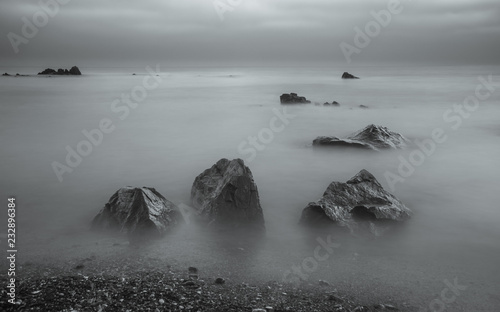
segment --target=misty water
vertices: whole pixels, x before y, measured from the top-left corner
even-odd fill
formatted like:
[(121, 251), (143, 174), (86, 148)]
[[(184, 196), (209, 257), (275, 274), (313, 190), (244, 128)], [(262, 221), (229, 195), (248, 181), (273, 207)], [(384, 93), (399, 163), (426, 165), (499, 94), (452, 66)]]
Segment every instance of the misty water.
[[(191, 224), (147, 249), (151, 256), (182, 267), (193, 265), (237, 281), (280, 281), (287, 270), (313, 256), (317, 237), (327, 238), (328, 233), (308, 233), (297, 226), (302, 210), (309, 202), (319, 199), (331, 181), (344, 182), (362, 169), (370, 171), (386, 189), (395, 195), (414, 212), (413, 218), (395, 231), (378, 238), (331, 234), (340, 245), (329, 258), (308, 274), (308, 282), (327, 280), (365, 300), (376, 298), (425, 307), (447, 287), (444, 281), (458, 279), (459, 284), (467, 287), (447, 308), (451, 311), (493, 311), (500, 306), (500, 226), (499, 188), (500, 164), (500, 67), (461, 67), (361, 66), (348, 69), (361, 80), (341, 80), (344, 68), (324, 67), (229, 68), (161, 68), (159, 88), (148, 91), (147, 97), (126, 115), (113, 109), (112, 102), (133, 90), (148, 74), (144, 68), (99, 69), (82, 67), (82, 77), (0, 77), (1, 197), (16, 196), (18, 204), (17, 228), (20, 262), (41, 259), (68, 259), (102, 251), (94, 243), (102, 238), (89, 233), (89, 223), (116, 190), (123, 186), (151, 186), (176, 204), (190, 204), (190, 190), (195, 177), (221, 158), (242, 158), (251, 170), (258, 188), (267, 228), (266, 238), (253, 246), (241, 238), (213, 239)], [(391, 189), (385, 176), (388, 171), (397, 174), (402, 158), (407, 159), (418, 146), (412, 145), (406, 150), (375, 152), (312, 148), (312, 140), (321, 135), (346, 136), (370, 124), (382, 125), (412, 140), (430, 140), (434, 129), (441, 128), (446, 137), (413, 173)], [(64, 173), (61, 183), (50, 165), (55, 161), (65, 165), (66, 145), (74, 149), (85, 137), (81, 131), (97, 128), (102, 118), (112, 119), (114, 128), (71, 173)], [(480, 77), (487, 79), (490, 74), (496, 83), (496, 91), (465, 117), (449, 112), (448, 123), (442, 115), (474, 94)], [(288, 123), (250, 160), (248, 136), (257, 136), (275, 120), (276, 111), (290, 115)], [(280, 106), (279, 94), (295, 92), (314, 102), (306, 105)], [(23, 68), (9, 71), (31, 74), (43, 68)], [(336, 100), (341, 107), (328, 107), (321, 104)], [(115, 252), (128, 253), (128, 246), (124, 245)], [(71, 247), (75, 241), (82, 246), (80, 252)]]

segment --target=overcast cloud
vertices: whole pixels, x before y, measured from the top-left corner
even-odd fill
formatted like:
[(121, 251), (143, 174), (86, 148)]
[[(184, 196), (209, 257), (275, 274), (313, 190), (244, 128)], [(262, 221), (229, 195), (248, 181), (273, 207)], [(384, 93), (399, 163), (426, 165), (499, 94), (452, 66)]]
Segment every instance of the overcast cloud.
[[(363, 29), (368, 22), (374, 20), (369, 12), (386, 9), (389, 1), (359, 0), (244, 0), (231, 11), (225, 12), (223, 21), (218, 17), (212, 0), (154, 0), (150, 1), (98, 0), (74, 0), (60, 7), (60, 12), (49, 20), (28, 43), (19, 45), (19, 53), (15, 53), (8, 38), (9, 33), (21, 34), (23, 16), (30, 20), (40, 7), (37, 1), (0, 0), (1, 66), (18, 64), (33, 65), (50, 62), (73, 64), (120, 64), (157, 62), (166, 63), (198, 63), (211, 62), (246, 63), (265, 63), (282, 61), (307, 63), (316, 62), (346, 62), (339, 43), (353, 44), (355, 26)], [(422, 0), (401, 0), (402, 12), (392, 16), (392, 22), (358, 54), (352, 55), (352, 62), (413, 62), (467, 64), (500, 64), (500, 0), (444, 0), (440, 1)]]

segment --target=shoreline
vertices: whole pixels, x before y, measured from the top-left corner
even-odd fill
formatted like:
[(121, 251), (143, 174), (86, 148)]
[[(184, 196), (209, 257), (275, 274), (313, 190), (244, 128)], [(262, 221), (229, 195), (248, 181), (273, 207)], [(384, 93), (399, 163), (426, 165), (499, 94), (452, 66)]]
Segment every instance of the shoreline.
[(237, 282), (223, 279), (223, 283), (216, 283), (217, 277), (209, 272), (200, 272), (195, 275), (189, 273), (188, 268), (175, 268), (158, 260), (140, 255), (100, 260), (93, 255), (78, 262), (69, 261), (47, 265), (27, 261), (21, 265), (18, 272), (22, 277), (16, 279), (16, 304), (7, 303), (6, 289), (2, 289), (0, 305), (1, 311), (143, 311), (147, 310), (154, 311), (250, 311), (256, 309), (264, 309), (260, 311), (417, 311), (406, 307), (400, 308), (393, 304), (381, 303), (374, 303), (370, 305), (363, 305), (333, 285), (323, 284), (303, 284), (298, 287), (273, 281), (254, 283)]

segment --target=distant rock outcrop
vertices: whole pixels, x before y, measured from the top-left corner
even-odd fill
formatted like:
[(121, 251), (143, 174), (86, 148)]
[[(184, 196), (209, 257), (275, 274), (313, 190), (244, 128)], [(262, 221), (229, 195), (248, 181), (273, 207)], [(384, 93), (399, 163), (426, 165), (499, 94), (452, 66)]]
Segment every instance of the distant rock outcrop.
[(38, 75), (81, 75), (81, 73), (78, 67), (77, 66), (73, 66), (70, 70), (66, 69), (61, 69), (61, 68), (56, 71), (56, 70), (49, 68), (48, 68), (43, 71), (38, 73)]
[(213, 166), (197, 176), (193, 184), (191, 192), (192, 205), (198, 210), (199, 214), (206, 223), (225, 228), (252, 228), (260, 230), (265, 230), (264, 219), (259, 197), (258, 190), (250, 170), (241, 159), (235, 159), (230, 161), (227, 159), (221, 159)]
[(295, 93), (292, 93), (288, 94), (282, 94), (280, 97), (280, 102), (283, 104), (296, 104), (311, 103), (311, 101), (307, 100), (305, 97), (299, 96)]
[(325, 101), (324, 106), (340, 106), (340, 104), (336, 101), (331, 102), (333, 103), (326, 102)]
[(380, 184), (371, 173), (363, 169), (352, 178), (345, 183), (337, 182), (332, 182), (325, 191), (322, 198), (316, 202), (309, 203), (302, 213), (300, 223), (306, 225), (314, 226), (332, 223), (354, 230), (362, 223), (368, 223), (369, 230), (375, 234), (379, 233), (377, 226), (377, 222), (388, 223), (382, 221), (403, 221), (411, 217), (412, 213), (403, 203), (391, 194), (384, 190)]
[(177, 224), (185, 222), (177, 206), (168, 200), (153, 188), (145, 187), (138, 188), (130, 187), (124, 187), (115, 192), (104, 207), (92, 221), (92, 229), (99, 230), (114, 230), (128, 233), (129, 239), (133, 240), (145, 237), (159, 237)]
[(347, 72), (344, 72), (342, 76), (342, 79), (359, 79), (359, 77), (357, 77)]
[(405, 137), (398, 133), (390, 131), (387, 127), (378, 126), (372, 124), (344, 139), (333, 136), (321, 136), (313, 140), (313, 145), (336, 146), (348, 146), (376, 150), (389, 148), (398, 149), (403, 148), (407, 146), (408, 141)]

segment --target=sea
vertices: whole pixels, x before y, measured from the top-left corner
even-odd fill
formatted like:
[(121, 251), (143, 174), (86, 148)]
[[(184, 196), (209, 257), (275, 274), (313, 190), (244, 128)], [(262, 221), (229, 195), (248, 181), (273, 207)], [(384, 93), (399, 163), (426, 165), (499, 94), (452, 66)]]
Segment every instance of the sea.
[[(292, 275), (312, 284), (325, 280), (364, 302), (390, 302), (413, 311), (500, 311), (500, 305), (500, 106), (500, 66), (418, 66), (414, 65), (306, 66), (192, 66), (178, 67), (152, 63), (148, 66), (122, 67), (80, 67), (83, 76), (36, 76), (44, 67), (1, 67), (0, 71), (30, 75), (15, 77), (0, 77), (0, 187), (3, 204), (0, 229), (6, 234), (7, 199), (15, 196), (17, 205), (16, 223), (19, 262), (41, 259), (66, 259), (100, 251), (93, 250), (95, 237), (89, 231), (90, 222), (117, 189), (124, 186), (151, 186), (176, 204), (190, 206), (190, 190), (195, 177), (222, 158), (241, 158), (250, 169), (258, 188), (267, 230), (265, 239), (255, 246), (240, 238), (210, 239), (203, 230), (190, 225), (179, 234), (166, 237), (149, 251), (150, 256), (181, 267), (195, 266), (237, 282), (282, 281)], [(384, 187), (413, 211), (413, 217), (402, 226), (379, 237), (309, 233), (298, 225), (302, 210), (310, 202), (318, 200), (332, 181), (345, 182), (362, 169), (370, 171)], [(406, 149), (375, 152), (313, 147), (311, 142), (318, 136), (345, 137), (371, 124), (380, 125), (405, 136), (411, 142)], [(293, 92), (307, 98), (311, 104), (281, 105), (280, 94)], [(332, 250), (322, 249), (329, 257), (318, 259), (313, 251), (330, 239), (337, 242)], [(362, 79), (340, 79), (346, 70)], [(78, 241), (83, 251), (75, 252), (73, 241)], [(2, 235), (1, 244), (6, 247), (6, 235)], [(337, 100), (339, 106), (323, 105)]]

